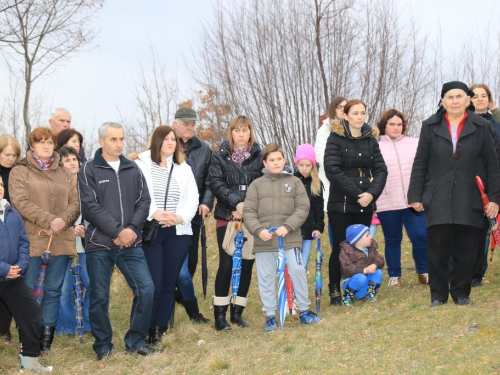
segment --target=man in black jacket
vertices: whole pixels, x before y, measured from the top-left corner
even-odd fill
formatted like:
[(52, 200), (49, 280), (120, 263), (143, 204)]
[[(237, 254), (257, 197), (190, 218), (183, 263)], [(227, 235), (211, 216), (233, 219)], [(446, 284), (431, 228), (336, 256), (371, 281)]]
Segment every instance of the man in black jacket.
[(195, 110), (189, 107), (181, 107), (176, 112), (173, 126), (179, 139), (184, 152), (189, 162), (192, 167), (198, 188), (200, 205), (198, 212), (191, 222), (193, 233), (192, 244), (189, 253), (188, 268), (192, 278), (195, 273), (198, 260), (198, 247), (201, 223), (201, 219), (206, 217), (210, 212), (212, 208), (214, 199), (211, 191), (209, 187), (206, 183), (212, 152), (208, 144), (195, 136), (195, 124), (197, 117)]
[(102, 147), (96, 151), (95, 157), (84, 164), (78, 176), (82, 216), (88, 223), (86, 230), (86, 244), (87, 264), (90, 282), (90, 321), (95, 339), (93, 347), (99, 361), (109, 356), (113, 350), (112, 337), (112, 329), (108, 314), (110, 281), (116, 263), (134, 293), (134, 297), (129, 329), (124, 339), (127, 352), (135, 352), (144, 356), (161, 352), (146, 345), (146, 341), (152, 310), (154, 291), (154, 286), (141, 245), (142, 241), (142, 229), (148, 215), (151, 200), (144, 176), (136, 164), (122, 156), (124, 133), (122, 126), (118, 123), (106, 122), (99, 129), (99, 143)]

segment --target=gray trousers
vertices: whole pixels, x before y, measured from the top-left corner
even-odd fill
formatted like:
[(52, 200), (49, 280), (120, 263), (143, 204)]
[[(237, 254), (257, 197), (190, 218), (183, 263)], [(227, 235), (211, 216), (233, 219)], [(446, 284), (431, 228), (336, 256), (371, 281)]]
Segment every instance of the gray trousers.
[[(278, 252), (259, 252), (255, 254), (256, 258), (256, 265), (258, 280), (258, 284), (261, 300), (263, 304), (262, 310), (268, 316), (274, 315), (277, 308), (276, 286), (277, 264)], [(308, 310), (311, 302), (308, 298), (308, 291), (306, 271), (303, 265), (301, 251), (298, 247), (284, 251), (289, 274), (292, 281), (298, 309), (302, 311)]]

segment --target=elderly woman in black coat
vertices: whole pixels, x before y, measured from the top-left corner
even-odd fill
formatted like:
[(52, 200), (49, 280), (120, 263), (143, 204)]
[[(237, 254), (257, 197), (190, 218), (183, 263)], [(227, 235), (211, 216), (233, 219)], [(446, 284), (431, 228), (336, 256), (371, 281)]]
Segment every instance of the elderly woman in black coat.
[[(500, 194), (500, 169), (492, 138), (489, 122), (468, 109), (471, 93), (464, 83), (457, 81), (444, 83), (441, 94), (443, 109), (423, 122), (418, 147), (413, 166), (408, 195), (408, 202), (417, 211), (426, 210), (426, 225), (428, 233), (428, 251), (429, 281), (431, 293), (431, 308), (447, 303), (449, 292), (456, 305), (472, 305), (469, 297), (478, 243), (485, 234), (483, 230), (484, 217), (483, 206), (479, 190), (474, 177), (479, 176), (484, 183), (489, 202), (486, 208), (486, 215), (491, 218), (497, 217)], [(448, 273), (448, 259), (451, 255), (454, 273), (449, 286)]]
[(341, 273), (339, 256), (340, 252), (340, 244), (346, 237), (346, 228), (353, 224), (362, 224), (369, 227), (373, 214), (376, 210), (375, 202), (384, 189), (387, 177), (387, 169), (376, 138), (379, 134), (378, 128), (373, 128), (365, 122), (366, 114), (366, 105), (361, 100), (355, 99), (347, 102), (344, 108), (344, 119), (332, 122), (332, 131), (327, 142), (324, 158), (324, 166), (327, 178), (330, 182), (330, 187), (328, 203), (328, 217), (332, 228), (333, 246), (329, 262), (330, 292), (330, 304), (337, 305), (342, 305), (340, 290)]

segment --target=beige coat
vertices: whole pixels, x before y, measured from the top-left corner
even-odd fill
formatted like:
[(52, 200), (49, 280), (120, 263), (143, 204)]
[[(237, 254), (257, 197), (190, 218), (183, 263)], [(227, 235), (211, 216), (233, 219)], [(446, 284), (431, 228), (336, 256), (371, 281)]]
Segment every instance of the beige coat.
[(50, 250), (52, 256), (65, 255), (76, 256), (74, 224), (80, 213), (80, 208), (75, 175), (74, 177), (70, 171), (59, 164), (60, 158), (59, 154), (54, 153), (55, 159), (48, 173), (44, 172), (33, 156), (32, 151), (28, 151), (26, 158), (22, 159), (12, 170), (9, 177), (9, 185), (11, 204), (20, 214), (24, 221), (26, 232), (30, 241), (30, 257), (42, 256), (47, 247), (48, 241), (48, 236), (37, 237), (38, 232), (42, 229), (50, 230), (50, 222), (57, 217), (62, 218), (66, 224), (66, 229), (58, 235), (54, 235)]
[(277, 227), (284, 226), (289, 232), (283, 239), (283, 246), (285, 250), (297, 247), (302, 249), (302, 238), (300, 229), (308, 216), (310, 205), (306, 190), (301, 180), (289, 173), (272, 174), (266, 169), (263, 176), (253, 181), (250, 185), (244, 202), (243, 217), (245, 225), (254, 237), (254, 247), (253, 252), (269, 252), (278, 251), (279, 245), (279, 237), (274, 234), (272, 240), (265, 242), (260, 239), (259, 235), (262, 230), (267, 230), (271, 227)]

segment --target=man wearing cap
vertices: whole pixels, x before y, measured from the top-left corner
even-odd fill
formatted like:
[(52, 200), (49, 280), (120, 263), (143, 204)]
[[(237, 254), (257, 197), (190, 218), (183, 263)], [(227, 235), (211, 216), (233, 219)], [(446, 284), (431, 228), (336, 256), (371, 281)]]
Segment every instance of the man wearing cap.
[(192, 244), (189, 253), (188, 267), (191, 278), (195, 274), (198, 259), (198, 246), (201, 223), (201, 219), (206, 217), (212, 209), (214, 197), (209, 187), (206, 183), (212, 152), (208, 144), (195, 136), (195, 124), (197, 120), (197, 115), (194, 109), (187, 107), (180, 107), (175, 114), (175, 119), (173, 126), (180, 141), (183, 150), (190, 164), (191, 164), (198, 188), (199, 194), (199, 208), (196, 215), (191, 222), (193, 233)]
[[(500, 197), (500, 169), (491, 134), (489, 122), (468, 109), (471, 94), (466, 84), (458, 81), (444, 83), (441, 94), (442, 109), (423, 122), (418, 147), (413, 166), (408, 194), (408, 201), (413, 209), (419, 212), (425, 210), (427, 228), (429, 279), (431, 295), (431, 307), (436, 307), (447, 303), (449, 293), (457, 305), (472, 305), (469, 297), (478, 243), (485, 234), (483, 230), (484, 214), (480, 193), (474, 177), (479, 176), (484, 183), (489, 202), (486, 208), (486, 214), (490, 219), (497, 216)], [(448, 259), (451, 255), (454, 273), (449, 284)]]

